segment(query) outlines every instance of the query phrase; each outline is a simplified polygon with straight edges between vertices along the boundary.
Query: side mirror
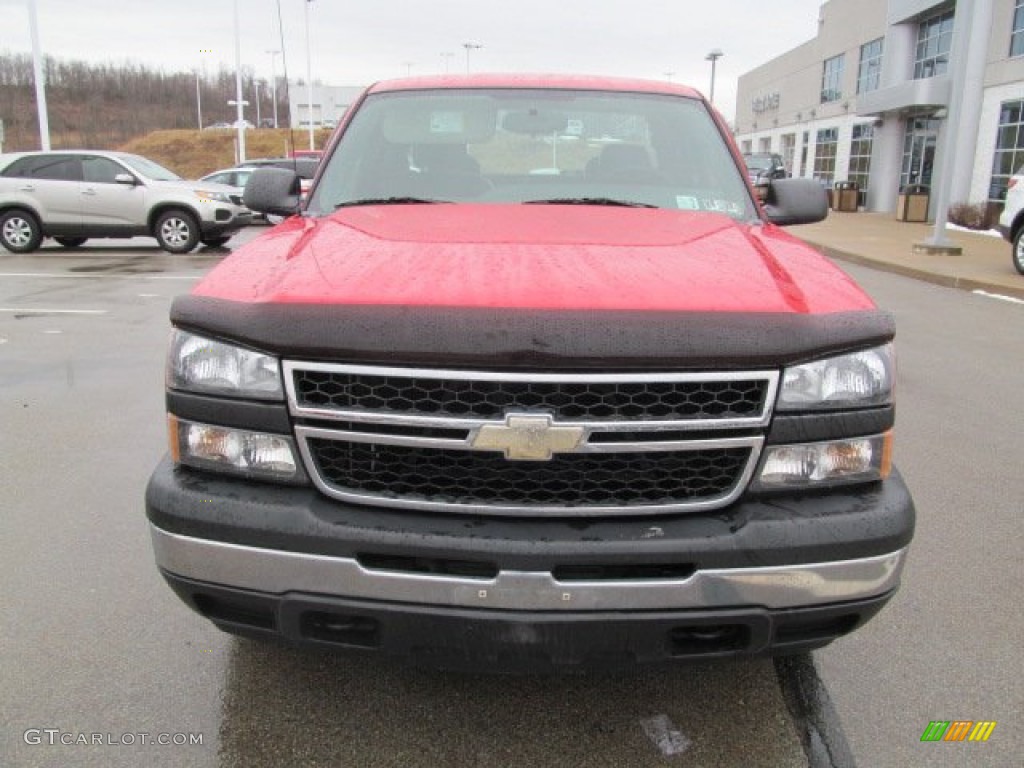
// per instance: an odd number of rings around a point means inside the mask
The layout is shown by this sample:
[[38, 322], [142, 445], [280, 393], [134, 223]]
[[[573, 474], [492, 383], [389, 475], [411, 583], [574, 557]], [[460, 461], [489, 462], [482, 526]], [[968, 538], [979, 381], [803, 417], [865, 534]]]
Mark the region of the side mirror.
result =
[[246, 207], [255, 212], [283, 216], [289, 216], [299, 211], [301, 187], [299, 174], [287, 169], [270, 167], [256, 169], [249, 177], [243, 193], [243, 200]]
[[114, 176], [115, 183], [131, 186], [137, 185], [138, 181], [134, 175], [129, 173], [119, 173]]
[[812, 179], [796, 178], [774, 180], [768, 188], [764, 202], [764, 211], [769, 221], [780, 226], [815, 223], [824, 220], [828, 213], [828, 194], [819, 181]]

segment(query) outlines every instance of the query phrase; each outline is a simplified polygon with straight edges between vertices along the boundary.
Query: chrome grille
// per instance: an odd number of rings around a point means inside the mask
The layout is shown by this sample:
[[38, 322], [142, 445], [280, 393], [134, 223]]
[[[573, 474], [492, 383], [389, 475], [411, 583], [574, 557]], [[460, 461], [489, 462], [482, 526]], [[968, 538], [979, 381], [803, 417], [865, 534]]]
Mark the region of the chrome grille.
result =
[[743, 378], [724, 380], [653, 381], [546, 381], [511, 379], [477, 379], [410, 376], [406, 373], [393, 376], [370, 375], [349, 371], [313, 370], [304, 369], [294, 371], [294, 388], [297, 404], [301, 407], [324, 409], [381, 411], [399, 414], [469, 418], [501, 418], [508, 409], [545, 412], [560, 420], [585, 421], [621, 421], [710, 420], [755, 417], [763, 411], [770, 382], [764, 378]]
[[324, 494], [351, 502], [402, 508], [514, 515], [569, 516], [658, 513], [718, 508], [740, 496], [756, 466], [778, 385], [778, 372], [583, 374], [502, 373], [390, 368], [286, 361], [284, 365], [290, 412], [295, 416], [298, 443], [311, 478]]

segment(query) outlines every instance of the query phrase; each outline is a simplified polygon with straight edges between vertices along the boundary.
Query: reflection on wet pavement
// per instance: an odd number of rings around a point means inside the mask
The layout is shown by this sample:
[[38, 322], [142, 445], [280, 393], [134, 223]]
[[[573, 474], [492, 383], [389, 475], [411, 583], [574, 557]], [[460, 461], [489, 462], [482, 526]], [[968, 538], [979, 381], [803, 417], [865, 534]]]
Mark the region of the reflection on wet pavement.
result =
[[293, 765], [314, 766], [655, 766], [659, 765], [780, 768], [807, 765], [781, 698], [772, 662], [766, 660], [658, 668], [611, 674], [530, 677], [467, 675], [409, 668], [379, 657], [298, 650], [239, 638], [233, 642], [227, 675], [220, 739], [220, 764], [226, 768]]

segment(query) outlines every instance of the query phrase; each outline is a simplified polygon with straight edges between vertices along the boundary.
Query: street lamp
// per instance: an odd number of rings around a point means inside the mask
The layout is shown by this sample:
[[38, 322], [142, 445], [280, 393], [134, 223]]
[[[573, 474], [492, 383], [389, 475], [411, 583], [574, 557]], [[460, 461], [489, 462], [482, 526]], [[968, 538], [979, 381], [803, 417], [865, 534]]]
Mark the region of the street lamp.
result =
[[28, 0], [30, 34], [33, 51], [33, 63], [38, 122], [41, 149], [47, 152], [51, 149], [48, 118], [48, 113], [45, 90], [45, 77], [39, 37], [37, 12], [35, 0]]
[[202, 130], [203, 126], [202, 122], [201, 101], [200, 69], [200, 68], [196, 67], [196, 87], [197, 109], [197, 117], [198, 129]]
[[450, 52], [442, 52], [440, 55], [444, 62], [444, 71], [446, 75], [450, 73], [450, 61], [454, 54]]
[[245, 133], [243, 124], [244, 116], [243, 106], [248, 102], [243, 102], [243, 96], [241, 70], [240, 23], [238, 0], [234, 0], [235, 59], [236, 73], [236, 97], [234, 101], [236, 108], [236, 131], [238, 150], [238, 163], [244, 162], [246, 158]]
[[276, 87], [276, 56], [281, 54], [281, 50], [273, 49], [265, 52], [271, 56], [271, 70], [272, 74], [271, 85], [273, 104], [273, 114], [274, 128], [278, 129], [278, 111]]
[[712, 50], [706, 55], [705, 60], [711, 61], [711, 76], [710, 95], [709, 100], [712, 105], [714, 104], [715, 78], [716, 70], [716, 61], [724, 55], [721, 49], [716, 48]]
[[309, 13], [309, 7], [312, 0], [308, 0], [304, 3], [305, 13], [305, 28], [307, 55], [307, 89], [308, 123], [309, 150], [314, 150], [313, 100], [313, 93], [311, 57]]
[[472, 50], [478, 50], [483, 48], [483, 45], [470, 42], [465, 42], [463, 46], [466, 52], [466, 70], [468, 75], [470, 72], [470, 54]]
[[406, 77], [411, 76], [411, 72], [413, 65], [414, 67], [415, 62], [405, 61], [407, 62], [403, 62], [403, 65], [406, 69]]
[[673, 79], [676, 73], [673, 71], [667, 71], [663, 73], [669, 83], [673, 82]]

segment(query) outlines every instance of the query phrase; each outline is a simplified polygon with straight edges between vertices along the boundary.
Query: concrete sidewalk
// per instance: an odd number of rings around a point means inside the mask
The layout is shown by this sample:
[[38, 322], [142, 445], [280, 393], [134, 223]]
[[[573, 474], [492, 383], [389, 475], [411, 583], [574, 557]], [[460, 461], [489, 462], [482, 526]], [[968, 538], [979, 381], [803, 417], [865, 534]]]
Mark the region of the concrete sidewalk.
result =
[[926, 255], [913, 253], [913, 245], [932, 237], [934, 225], [899, 222], [891, 214], [830, 212], [828, 218], [817, 224], [789, 227], [787, 231], [813, 245], [827, 255], [838, 260], [856, 263], [949, 287], [972, 291], [979, 290], [1024, 300], [1024, 275], [1018, 274], [1011, 263], [1010, 244], [1001, 238], [990, 235], [970, 232], [947, 231], [949, 238], [964, 249], [962, 255]]

